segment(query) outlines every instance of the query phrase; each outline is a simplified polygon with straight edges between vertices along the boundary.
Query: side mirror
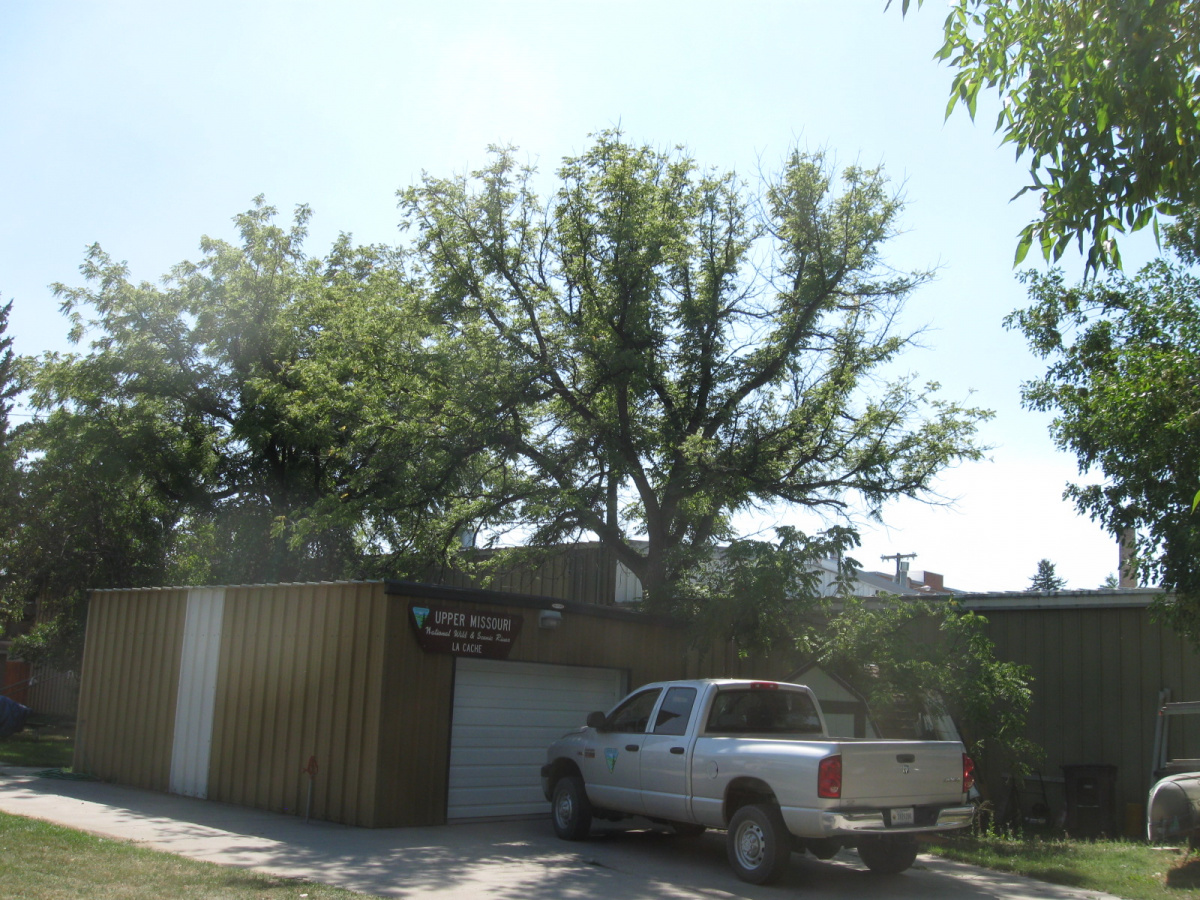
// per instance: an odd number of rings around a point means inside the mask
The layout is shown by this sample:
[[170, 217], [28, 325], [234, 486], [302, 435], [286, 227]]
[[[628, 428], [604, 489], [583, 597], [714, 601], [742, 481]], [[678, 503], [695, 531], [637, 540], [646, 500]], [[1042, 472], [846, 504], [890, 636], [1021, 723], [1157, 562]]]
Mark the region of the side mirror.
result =
[[587, 727], [599, 730], [603, 727], [607, 720], [606, 716], [603, 712], [597, 711], [588, 714], [586, 721]]

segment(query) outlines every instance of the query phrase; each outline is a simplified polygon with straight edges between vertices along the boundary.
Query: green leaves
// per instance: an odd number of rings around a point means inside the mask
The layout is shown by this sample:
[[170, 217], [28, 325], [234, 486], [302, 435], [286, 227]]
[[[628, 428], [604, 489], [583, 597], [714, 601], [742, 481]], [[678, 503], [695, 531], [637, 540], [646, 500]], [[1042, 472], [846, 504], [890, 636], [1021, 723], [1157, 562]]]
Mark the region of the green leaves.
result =
[[946, 114], [961, 104], [974, 120], [981, 88], [995, 89], [1003, 103], [995, 128], [1020, 156], [1029, 156], [1031, 188], [1042, 195], [1041, 217], [1022, 231], [1015, 261], [1017, 265], [1036, 243], [1047, 260], [1058, 260], [1073, 241], [1087, 254], [1089, 270], [1120, 266], [1117, 235], [1138, 230], [1184, 205], [1200, 202], [1200, 131], [1200, 10], [1194, 0], [1136, 3], [1120, 0], [955, 0], [944, 23], [944, 42], [936, 56], [956, 69]]
[[[235, 218], [240, 244], [203, 238], [201, 261], [179, 263], [159, 285], [130, 282], [125, 266], [116, 264], [97, 246], [90, 249], [81, 270], [88, 282], [82, 287], [55, 286], [83, 352], [44, 358], [33, 375], [31, 401], [43, 416], [23, 434], [24, 484], [30, 503], [42, 490], [92, 498], [106, 510], [83, 522], [45, 497], [39, 502], [60, 521], [45, 520], [47, 530], [74, 527], [72, 545], [48, 538], [57, 555], [28, 559], [28, 583], [67, 572], [77, 592], [93, 587], [161, 584], [175, 572], [194, 581], [234, 582], [330, 578], [356, 561], [358, 523], [326, 522], [318, 532], [302, 525], [319, 502], [342, 491], [336, 450], [346, 442], [339, 423], [303, 414], [317, 411], [296, 401], [302, 386], [294, 373], [312, 355], [321, 333], [322, 299], [340, 279], [368, 278], [373, 259], [342, 244], [326, 263], [307, 259], [302, 250], [309, 210], [299, 207], [289, 229], [276, 224], [276, 212], [259, 198], [253, 208]], [[148, 523], [152, 537], [119, 523], [125, 515]], [[87, 543], [108, 548], [103, 557], [93, 557]]]
[[682, 600], [675, 611], [691, 620], [696, 644], [702, 650], [731, 641], [743, 655], [756, 656], [775, 651], [799, 651], [809, 653], [822, 641], [832, 595], [837, 592], [838, 583], [828, 592], [824, 583], [829, 576], [822, 564], [834, 559], [841, 561], [833, 577], [843, 585], [851, 578], [858, 564], [847, 555], [859, 543], [857, 534], [851, 529], [836, 526], [813, 536], [785, 526], [775, 530], [776, 541], [738, 539], [696, 564], [681, 587]]
[[[536, 174], [508, 148], [493, 148], [488, 165], [468, 176], [427, 177], [398, 194], [405, 247], [357, 247], [344, 235], [322, 259], [305, 255], [306, 207], [285, 227], [261, 198], [236, 220], [237, 242], [203, 238], [200, 260], [178, 264], [160, 284], [136, 283], [97, 246], [83, 262], [83, 287], [56, 287], [81, 351], [42, 359], [32, 384], [32, 401], [46, 416], [24, 444], [29, 478], [66, 486], [82, 476], [63, 452], [88, 439], [86, 459], [118, 513], [141, 519], [111, 574], [85, 565], [70, 576], [76, 586], [170, 577], [226, 581], [292, 580], [410, 572], [453, 555], [464, 532], [545, 547], [595, 536], [641, 579], [648, 609], [689, 614], [693, 591], [713, 596], [718, 581], [736, 607], [724, 624], [748, 647], [766, 646], [798, 619], [770, 612], [812, 604], [815, 590], [803, 565], [854, 543], [845, 512], [860, 497], [875, 516], [892, 497], [924, 497], [942, 467], [981, 455], [973, 433], [987, 412], [940, 399], [936, 386], [880, 378], [911, 341], [893, 329], [903, 303], [930, 273], [896, 271], [883, 256], [903, 209], [881, 169], [837, 169], [823, 155], [791, 151], [775, 174], [750, 187], [738, 175], [705, 169], [684, 152], [633, 144], [613, 130], [561, 165], [557, 187], [546, 199], [535, 192]], [[784, 535], [773, 550], [738, 540], [731, 523], [740, 510], [796, 503], [837, 523], [819, 536]], [[735, 565], [719, 572], [705, 567], [722, 554]], [[30, 569], [54, 571], [53, 556]]]
[[[1045, 376], [1022, 387], [1025, 405], [1054, 413], [1051, 433], [1059, 447], [1076, 455], [1081, 473], [1094, 472], [1102, 481], [1067, 486], [1066, 496], [1118, 538], [1129, 528], [1137, 532], [1136, 564], [1141, 583], [1159, 584], [1178, 593], [1178, 599], [1162, 609], [1176, 626], [1200, 643], [1200, 615], [1196, 614], [1200, 585], [1200, 529], [1193, 514], [1199, 501], [1183, 499], [1200, 480], [1200, 282], [1188, 268], [1163, 260], [1147, 265], [1134, 279], [1114, 274], [1105, 280], [1068, 288], [1060, 272], [1026, 276], [1032, 305], [1011, 315], [1005, 323], [1022, 331], [1034, 351], [1049, 361]], [[1171, 244], [1188, 254], [1196, 252], [1186, 228], [1171, 230]]]
[[448, 348], [446, 381], [474, 387], [445, 398], [454, 421], [487, 431], [472, 459], [489, 470], [472, 510], [487, 510], [489, 526], [531, 534], [538, 543], [598, 535], [642, 581], [650, 607], [668, 611], [681, 601], [681, 585], [730, 533], [732, 515], [756, 504], [797, 503], [835, 515], [858, 493], [877, 506], [894, 496], [920, 496], [943, 465], [978, 453], [971, 440], [980, 411], [935, 403], [932, 393], [901, 385], [863, 390], [874, 371], [900, 354], [908, 340], [888, 331], [899, 307], [928, 273], [895, 273], [882, 262], [882, 251], [902, 208], [879, 169], [833, 170], [821, 154], [790, 153], [778, 174], [751, 190], [736, 175], [705, 170], [686, 154], [630, 144], [617, 132], [605, 132], [582, 154], [562, 162], [559, 188], [547, 204], [533, 193], [533, 173], [516, 165], [511, 149], [494, 149], [492, 164], [466, 178], [426, 179], [399, 195], [406, 228], [415, 236], [407, 274], [429, 316], [442, 315], [450, 330], [433, 338], [431, 347]]
[[955, 722], [972, 757], [982, 766], [1023, 768], [1035, 759], [1038, 750], [1023, 737], [1025, 721], [1032, 699], [1029, 668], [996, 659], [983, 616], [961, 610], [956, 604], [897, 598], [882, 598], [876, 602], [844, 597], [823, 633], [815, 652], [816, 660], [851, 684], [867, 701], [878, 724], [889, 736], [931, 737], [919, 730], [921, 722], [928, 728], [945, 715]]

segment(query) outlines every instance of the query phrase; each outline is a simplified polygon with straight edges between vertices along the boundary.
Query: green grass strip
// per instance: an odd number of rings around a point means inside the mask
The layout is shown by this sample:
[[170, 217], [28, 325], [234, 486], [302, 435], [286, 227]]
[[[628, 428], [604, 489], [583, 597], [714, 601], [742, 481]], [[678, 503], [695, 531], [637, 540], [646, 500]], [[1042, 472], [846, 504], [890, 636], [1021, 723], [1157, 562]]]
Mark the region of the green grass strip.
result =
[[950, 838], [926, 845], [925, 849], [944, 857], [992, 869], [1086, 890], [1105, 892], [1129, 900], [1156, 900], [1200, 898], [1200, 859], [1174, 848], [1154, 848], [1143, 843], [1120, 841], [1081, 841], [1032, 836], [1026, 837], [983, 834]]
[[0, 813], [0, 896], [36, 900], [161, 900], [166, 897], [187, 900], [332, 900], [363, 900], [367, 895], [299, 880], [197, 861], [116, 841], [31, 819]]

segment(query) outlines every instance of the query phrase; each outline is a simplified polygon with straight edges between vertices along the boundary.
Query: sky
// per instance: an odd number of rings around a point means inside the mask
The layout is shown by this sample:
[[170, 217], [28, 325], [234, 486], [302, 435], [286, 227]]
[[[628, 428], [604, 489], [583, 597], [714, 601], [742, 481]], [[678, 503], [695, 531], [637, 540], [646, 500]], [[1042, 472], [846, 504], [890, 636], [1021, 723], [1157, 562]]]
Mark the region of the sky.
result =
[[[538, 168], [549, 187], [561, 158], [584, 150], [595, 132], [619, 126], [630, 141], [685, 147], [702, 165], [735, 170], [750, 181], [777, 168], [790, 149], [823, 150], [841, 164], [882, 165], [907, 199], [902, 234], [889, 243], [888, 263], [904, 270], [937, 267], [937, 278], [910, 299], [902, 325], [924, 331], [920, 347], [904, 357], [905, 369], [940, 383], [945, 396], [996, 411], [980, 432], [989, 458], [948, 471], [938, 482], [939, 506], [907, 501], [884, 508], [885, 526], [866, 527], [857, 557], [866, 569], [892, 570], [882, 556], [915, 553], [911, 567], [943, 573], [947, 586], [969, 591], [1024, 590], [1045, 557], [1073, 589], [1096, 588], [1117, 569], [1117, 543], [1060, 497], [1067, 482], [1080, 479], [1073, 456], [1057, 451], [1048, 432], [1050, 416], [1021, 409], [1020, 386], [1046, 367], [1001, 320], [1027, 300], [1012, 265], [1017, 233], [1037, 209], [1031, 195], [1012, 201], [1029, 172], [992, 130], [998, 101], [984, 97], [975, 123], [963, 111], [944, 118], [952, 71], [935, 61], [944, 10], [932, 0], [905, 18], [881, 0], [748, 0], [742, 4], [668, 0], [429, 2], [122, 2], [0, 1], [0, 300], [14, 302], [9, 331], [19, 353], [34, 354], [71, 349], [51, 284], [82, 285], [79, 266], [89, 245], [98, 243], [139, 281], [156, 281], [179, 261], [198, 258], [201, 235], [235, 239], [232, 218], [261, 194], [286, 217], [298, 203], [313, 207], [307, 251], [322, 255], [341, 231], [364, 243], [400, 242], [395, 192], [422, 176], [461, 174], [484, 165], [489, 144], [510, 144]], [[748, 533], [795, 520], [785, 510], [739, 520]], [[1146, 240], [1122, 244], [1128, 270], [1152, 254]], [[1079, 259], [1066, 258], [1068, 274], [1080, 275]]]

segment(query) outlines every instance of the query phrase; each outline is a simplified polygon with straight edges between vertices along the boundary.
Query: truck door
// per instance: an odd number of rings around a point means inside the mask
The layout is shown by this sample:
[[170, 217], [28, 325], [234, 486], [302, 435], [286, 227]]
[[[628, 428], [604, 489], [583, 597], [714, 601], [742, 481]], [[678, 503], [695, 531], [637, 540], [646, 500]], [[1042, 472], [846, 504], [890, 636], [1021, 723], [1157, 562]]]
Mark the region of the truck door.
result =
[[676, 821], [690, 821], [690, 792], [687, 775], [690, 758], [686, 739], [697, 696], [697, 688], [677, 686], [669, 688], [657, 712], [651, 733], [644, 738], [641, 751], [641, 792], [646, 815]]
[[652, 713], [662, 692], [662, 688], [657, 687], [634, 694], [612, 712], [602, 727], [597, 729], [595, 752], [591, 758], [586, 759], [582, 768], [588, 795], [594, 805], [618, 811], [640, 814], [644, 811], [640, 794], [641, 751]]

